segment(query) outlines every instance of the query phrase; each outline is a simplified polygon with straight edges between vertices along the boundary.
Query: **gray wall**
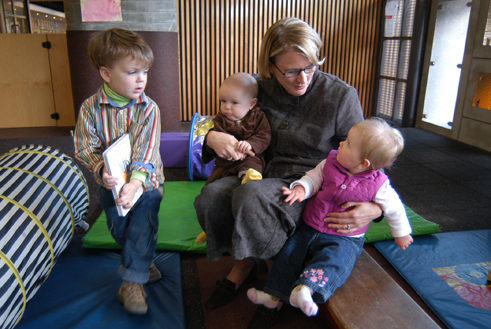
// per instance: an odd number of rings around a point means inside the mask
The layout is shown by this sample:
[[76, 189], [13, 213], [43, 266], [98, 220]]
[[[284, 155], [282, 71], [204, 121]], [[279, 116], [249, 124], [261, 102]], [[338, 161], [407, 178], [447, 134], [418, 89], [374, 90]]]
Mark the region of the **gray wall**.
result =
[[180, 122], [181, 112], [180, 107], [179, 60], [177, 24], [177, 0], [121, 0], [123, 21], [111, 22], [82, 22], [80, 0], [65, 0], [64, 5], [67, 24], [67, 44], [69, 57], [73, 96], [77, 117], [79, 107], [85, 99], [95, 93], [103, 82], [98, 72], [92, 66], [88, 57], [87, 47], [90, 37], [98, 31], [103, 31], [113, 27], [120, 27], [135, 31], [147, 42], [154, 52], [154, 63], [149, 72], [149, 78], [145, 93], [158, 104], [161, 114], [162, 132], [180, 131]]
[[177, 32], [177, 0], [121, 0], [122, 14], [123, 21], [113, 22], [82, 22], [80, 0], [64, 0], [64, 6], [68, 31], [96, 31], [105, 30], [115, 26], [137, 31], [160, 31]]

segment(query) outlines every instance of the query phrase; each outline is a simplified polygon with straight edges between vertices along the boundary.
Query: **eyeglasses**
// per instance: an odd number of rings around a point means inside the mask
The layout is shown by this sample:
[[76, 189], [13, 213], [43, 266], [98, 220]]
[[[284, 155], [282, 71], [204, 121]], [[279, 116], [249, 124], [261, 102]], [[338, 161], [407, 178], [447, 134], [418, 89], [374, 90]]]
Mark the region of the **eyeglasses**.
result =
[[308, 67], [303, 69], [299, 69], [291, 70], [286, 72], [282, 72], [276, 65], [273, 61], [270, 61], [278, 70], [285, 78], [290, 78], [297, 77], [302, 71], [306, 74], [309, 74], [315, 72], [318, 67], [318, 65], [312, 65]]

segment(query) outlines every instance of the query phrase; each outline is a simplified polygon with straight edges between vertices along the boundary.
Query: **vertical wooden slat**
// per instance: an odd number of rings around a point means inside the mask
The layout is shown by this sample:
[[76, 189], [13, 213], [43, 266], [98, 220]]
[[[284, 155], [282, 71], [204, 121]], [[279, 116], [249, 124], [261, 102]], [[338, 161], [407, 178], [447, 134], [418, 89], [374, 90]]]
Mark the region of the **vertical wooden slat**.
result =
[[[201, 28], [205, 33], [205, 39], [206, 51], [204, 55], [205, 59], [204, 72], [205, 77], [211, 74], [211, 41], [212, 43], [211, 34], [213, 30], [211, 25], [210, 16], [210, 1], [206, 1], [205, 5], [203, 6], [202, 13], [202, 17], [204, 17], [203, 23]], [[205, 83], [202, 83], [203, 87], [202, 92], [206, 100], [203, 104], [204, 104], [204, 109], [209, 109], [212, 105], [211, 98], [212, 100], [212, 93], [208, 92], [213, 89], [212, 88], [210, 79], [205, 79]]]
[[261, 40], [268, 27], [279, 19], [286, 17], [297, 17], [304, 20], [316, 30], [325, 43], [320, 56], [327, 58], [321, 69], [336, 75], [357, 88], [366, 117], [371, 114], [375, 73], [375, 61], [377, 57], [379, 32], [378, 27], [381, 21], [381, 11], [383, 0], [286, 0], [282, 1], [264, 0], [178, 0], [180, 51], [180, 68], [182, 121], [190, 121], [194, 113], [198, 112], [203, 115], [215, 115], [218, 110], [218, 91], [221, 83], [228, 75], [241, 71], [257, 74], [257, 62]]

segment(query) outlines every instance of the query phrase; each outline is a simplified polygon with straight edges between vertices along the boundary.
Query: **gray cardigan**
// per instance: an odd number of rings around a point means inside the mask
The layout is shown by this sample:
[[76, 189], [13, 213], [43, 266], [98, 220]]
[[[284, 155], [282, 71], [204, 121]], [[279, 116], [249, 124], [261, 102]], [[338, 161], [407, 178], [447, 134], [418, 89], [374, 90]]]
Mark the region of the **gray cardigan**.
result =
[[274, 77], [268, 80], [258, 78], [259, 88], [258, 98], [269, 121], [272, 133], [272, 137], [270, 145], [266, 152], [266, 166], [264, 177], [298, 179], [307, 171], [312, 169], [320, 162], [326, 158], [332, 149], [337, 149], [340, 141], [345, 140], [349, 130], [354, 124], [364, 119], [357, 91], [351, 86], [333, 75], [320, 71], [316, 71], [305, 94], [301, 96], [291, 96]]

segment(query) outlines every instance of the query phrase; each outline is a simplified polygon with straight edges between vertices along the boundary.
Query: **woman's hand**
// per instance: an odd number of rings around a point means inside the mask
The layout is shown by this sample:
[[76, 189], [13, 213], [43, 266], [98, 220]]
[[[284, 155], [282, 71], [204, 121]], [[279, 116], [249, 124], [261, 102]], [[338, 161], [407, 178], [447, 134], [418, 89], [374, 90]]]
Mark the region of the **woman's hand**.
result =
[[365, 226], [382, 214], [382, 209], [377, 203], [371, 202], [346, 202], [340, 207], [345, 208], [353, 208], [347, 211], [338, 213], [334, 212], [328, 213], [324, 221], [329, 222], [328, 227], [331, 228], [336, 229], [338, 233], [344, 234], [353, 232]]
[[123, 206], [123, 208], [127, 209], [132, 207], [133, 205], [133, 199], [135, 194], [138, 189], [138, 188], [142, 186], [142, 182], [136, 179], [132, 179], [122, 187], [119, 198], [115, 200], [116, 204], [119, 205]]
[[238, 143], [238, 140], [233, 136], [229, 134], [221, 132], [217, 132], [212, 130], [208, 132], [207, 139], [207, 145], [213, 149], [217, 155], [217, 156], [231, 161], [240, 159], [239, 155], [236, 151]]

